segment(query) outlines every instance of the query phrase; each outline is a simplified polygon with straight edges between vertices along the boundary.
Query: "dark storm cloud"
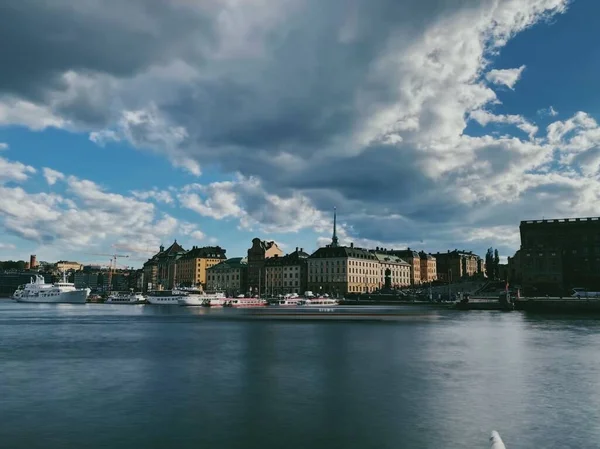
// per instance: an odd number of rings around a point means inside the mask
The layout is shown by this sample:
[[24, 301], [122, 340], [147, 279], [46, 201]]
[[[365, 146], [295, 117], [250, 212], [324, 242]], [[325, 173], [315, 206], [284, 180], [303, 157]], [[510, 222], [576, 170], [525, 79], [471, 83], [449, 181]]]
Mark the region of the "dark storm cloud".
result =
[[208, 39], [210, 23], [199, 16], [193, 17], [185, 14], [185, 10], [172, 7], [169, 3], [161, 0], [105, 0], [101, 2], [55, 0], [48, 2], [33, 0], [4, 0], [0, 6], [0, 54], [2, 58], [2, 69], [0, 73], [0, 91], [26, 98], [39, 99], [45, 92], [65, 87], [59, 76], [68, 71], [93, 72], [113, 75], [117, 77], [127, 77], [139, 72], [154, 64], [161, 63], [183, 52], [187, 46], [186, 39], [202, 36]]

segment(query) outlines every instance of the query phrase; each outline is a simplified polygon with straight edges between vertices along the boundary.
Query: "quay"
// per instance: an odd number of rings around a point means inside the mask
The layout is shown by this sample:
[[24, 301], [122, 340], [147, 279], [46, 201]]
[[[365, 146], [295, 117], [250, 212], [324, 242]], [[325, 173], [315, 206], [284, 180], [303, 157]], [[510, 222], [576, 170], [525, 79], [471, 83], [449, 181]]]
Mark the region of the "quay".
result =
[[515, 310], [530, 312], [551, 313], [581, 313], [600, 314], [600, 299], [596, 298], [570, 298], [548, 297], [533, 297], [529, 298], [521, 298], [514, 301]]

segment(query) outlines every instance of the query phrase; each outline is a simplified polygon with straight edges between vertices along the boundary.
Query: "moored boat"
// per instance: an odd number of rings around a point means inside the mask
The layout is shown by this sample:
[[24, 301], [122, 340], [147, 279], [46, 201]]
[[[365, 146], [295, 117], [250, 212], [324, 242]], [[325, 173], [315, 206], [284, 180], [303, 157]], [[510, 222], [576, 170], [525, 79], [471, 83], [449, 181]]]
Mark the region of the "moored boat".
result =
[[145, 303], [146, 299], [141, 293], [129, 292], [114, 292], [109, 295], [105, 302], [111, 304], [138, 304]]
[[313, 307], [322, 307], [324, 306], [328, 307], [332, 306], [336, 306], [338, 305], [338, 301], [334, 299], [326, 297], [316, 297], [318, 298], [313, 298], [304, 300], [303, 304], [306, 306]]
[[20, 286], [14, 293], [12, 297], [16, 302], [41, 303], [59, 303], [84, 304], [91, 291], [89, 288], [81, 289], [77, 289], [73, 283], [66, 282], [65, 276], [63, 273], [63, 281], [52, 284], [47, 284], [43, 276], [37, 274], [31, 278], [30, 283]]
[[149, 304], [162, 305], [178, 305], [180, 299], [189, 296], [189, 293], [179, 290], [154, 290], [148, 292], [146, 299]]
[[268, 303], [266, 300], [259, 298], [231, 298], [233, 299], [228, 299], [224, 302], [223, 307], [246, 308], [260, 307], [264, 307], [268, 305]]
[[192, 294], [185, 296], [180, 297], [178, 300], [179, 305], [184, 306], [197, 306], [218, 307], [222, 307], [226, 299], [225, 294], [221, 293], [215, 293], [211, 294], [203, 293], [201, 294]]

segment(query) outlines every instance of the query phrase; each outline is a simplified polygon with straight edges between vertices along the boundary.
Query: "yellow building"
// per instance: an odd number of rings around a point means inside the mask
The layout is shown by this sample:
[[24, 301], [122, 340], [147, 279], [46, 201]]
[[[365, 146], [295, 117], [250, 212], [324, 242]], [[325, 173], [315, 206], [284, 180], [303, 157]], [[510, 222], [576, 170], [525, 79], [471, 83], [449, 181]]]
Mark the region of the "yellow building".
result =
[[431, 255], [422, 251], [418, 254], [420, 255], [421, 279], [421, 283], [429, 283], [433, 281], [437, 280], [437, 263], [436, 258]]
[[205, 288], [207, 287], [207, 269], [208, 269], [226, 260], [226, 250], [218, 246], [214, 247], [198, 247], [194, 246], [191, 250], [186, 253], [177, 260], [177, 280], [179, 285], [186, 286], [195, 286]]
[[71, 271], [69, 270], [77, 271], [81, 270], [82, 266], [80, 263], [71, 261], [61, 261], [63, 260], [59, 261], [55, 264], [55, 268], [60, 271]]
[[382, 253], [374, 251], [374, 254], [379, 262], [379, 270], [380, 272], [378, 289], [385, 287], [385, 273], [388, 268], [390, 271], [391, 288], [396, 288], [409, 286], [411, 283], [411, 266], [402, 259], [397, 256]]
[[343, 295], [349, 293], [361, 293], [372, 292], [380, 286], [380, 263], [374, 254], [362, 248], [355, 248], [352, 243], [350, 246], [329, 246], [317, 249], [308, 259], [308, 285], [307, 290], [317, 294]]

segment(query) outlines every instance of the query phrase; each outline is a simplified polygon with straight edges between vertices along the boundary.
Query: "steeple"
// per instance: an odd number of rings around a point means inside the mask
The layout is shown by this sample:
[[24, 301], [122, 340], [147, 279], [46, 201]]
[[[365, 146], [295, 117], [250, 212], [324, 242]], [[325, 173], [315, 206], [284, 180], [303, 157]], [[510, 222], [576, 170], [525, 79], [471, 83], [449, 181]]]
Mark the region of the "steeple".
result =
[[336, 229], [336, 207], [334, 207], [334, 216], [333, 229], [333, 233], [331, 247], [338, 247], [338, 239]]

